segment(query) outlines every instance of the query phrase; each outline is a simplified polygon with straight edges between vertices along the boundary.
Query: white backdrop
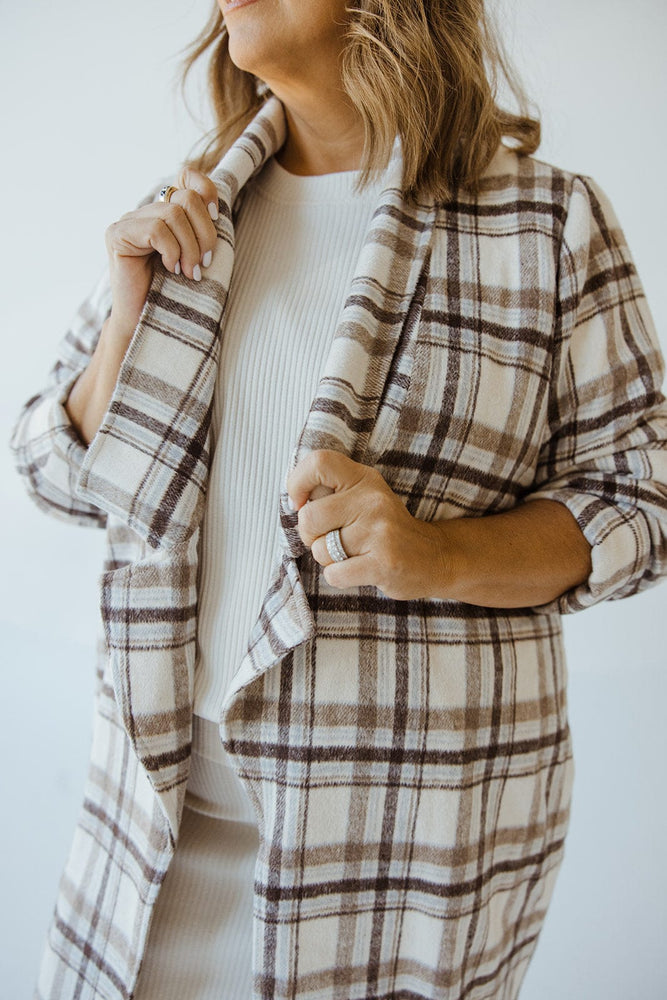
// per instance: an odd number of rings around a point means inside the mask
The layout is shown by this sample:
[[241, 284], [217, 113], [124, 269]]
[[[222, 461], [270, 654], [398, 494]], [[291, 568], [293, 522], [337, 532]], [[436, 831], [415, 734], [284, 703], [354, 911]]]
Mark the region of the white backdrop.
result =
[[[10, 5], [0, 0], [3, 34], [0, 68], [4, 116], [0, 192], [2, 215], [0, 314], [5, 362], [1, 369], [0, 418], [5, 441], [21, 404], [43, 384], [58, 338], [105, 264], [103, 234], [107, 225], [135, 203], [155, 181], [175, 168], [201, 130], [187, 116], [172, 85], [178, 49], [198, 31], [208, 11], [210, 0], [117, 0], [109, 5], [73, 0]], [[631, 600], [599, 607], [567, 620], [571, 715], [577, 764], [574, 806], [566, 859], [543, 934], [521, 1000], [658, 1000], [667, 990], [667, 880], [663, 854], [667, 839], [664, 762], [667, 757], [664, 711], [667, 700], [667, 587]], [[43, 938], [80, 801], [90, 732], [94, 638], [98, 621], [96, 584], [102, 549], [98, 532], [69, 527], [44, 516], [26, 499], [4, 448], [1, 454], [2, 530], [2, 687], [4, 710], [0, 747], [3, 821], [0, 827], [0, 999], [30, 997]], [[667, 6], [663, 0], [505, 0], [499, 14], [528, 88], [542, 112], [545, 139], [540, 155], [569, 169], [592, 174], [609, 193], [624, 226], [666, 350], [667, 310], [664, 185]]]

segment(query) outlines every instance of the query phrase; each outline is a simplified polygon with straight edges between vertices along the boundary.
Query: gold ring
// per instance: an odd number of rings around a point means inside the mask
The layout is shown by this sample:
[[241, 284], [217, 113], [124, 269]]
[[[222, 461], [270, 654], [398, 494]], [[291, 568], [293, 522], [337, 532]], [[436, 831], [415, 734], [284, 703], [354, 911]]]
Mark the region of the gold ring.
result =
[[178, 189], [177, 187], [170, 185], [165, 185], [160, 191], [158, 200], [162, 202], [169, 203], [172, 196]]

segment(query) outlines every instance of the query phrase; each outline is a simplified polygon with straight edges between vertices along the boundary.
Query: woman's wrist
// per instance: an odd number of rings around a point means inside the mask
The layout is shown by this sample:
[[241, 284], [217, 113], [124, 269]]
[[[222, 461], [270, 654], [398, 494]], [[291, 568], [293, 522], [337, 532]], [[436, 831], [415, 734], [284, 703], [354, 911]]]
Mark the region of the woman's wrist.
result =
[[542, 605], [554, 600], [569, 589], [585, 582], [591, 571], [591, 548], [573, 516], [564, 505], [556, 501], [539, 499], [500, 514], [430, 522], [433, 528], [433, 555], [429, 563], [429, 579], [425, 578], [426, 590], [431, 597], [490, 607], [508, 608]]
[[85, 444], [89, 444], [97, 431], [104, 417], [114, 390], [120, 369], [134, 332], [111, 316], [103, 324], [98, 343], [87, 368], [81, 374], [73, 386], [65, 403], [65, 408], [72, 423], [79, 436]]
[[122, 360], [132, 339], [136, 328], [136, 324], [115, 314], [113, 309], [104, 324], [100, 337], [100, 343], [104, 342], [106, 348], [114, 353], [119, 352]]
[[428, 573], [425, 579], [425, 596], [433, 599], [446, 600], [462, 600], [456, 595], [465, 589], [465, 581], [470, 576], [469, 562], [465, 546], [461, 545], [460, 531], [457, 532], [458, 520], [441, 520], [427, 523], [432, 535], [431, 558], [428, 564]]

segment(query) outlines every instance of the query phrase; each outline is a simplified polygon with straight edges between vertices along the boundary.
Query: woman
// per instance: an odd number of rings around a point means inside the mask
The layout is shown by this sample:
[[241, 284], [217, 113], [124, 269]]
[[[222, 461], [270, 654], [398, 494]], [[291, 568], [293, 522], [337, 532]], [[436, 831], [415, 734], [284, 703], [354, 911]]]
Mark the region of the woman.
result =
[[[205, 906], [220, 919], [232, 904], [245, 921], [254, 870], [254, 995], [265, 997], [515, 997], [535, 943], [562, 853], [572, 775], [559, 614], [636, 591], [665, 573], [666, 490], [659, 460], [667, 438], [660, 359], [636, 277], [611, 211], [593, 185], [527, 158], [538, 140], [534, 121], [498, 112], [483, 71], [484, 57], [499, 64], [478, 3], [401, 5], [294, 0], [222, 4], [208, 34], [221, 42], [213, 78], [228, 126], [207, 159], [107, 232], [111, 277], [68, 340], [50, 388], [27, 407], [14, 435], [18, 462], [39, 502], [81, 521], [107, 524], [110, 552], [101, 587], [106, 644], [87, 797], [62, 887], [39, 985], [40, 996], [165, 996], [175, 973], [164, 940], [187, 942], [191, 996], [249, 994], [250, 956], [225, 926], [210, 948], [196, 938], [194, 912], [173, 936], [187, 893], [178, 889], [184, 870], [222, 887]], [[520, 142], [522, 156], [498, 146], [502, 134]], [[226, 755], [210, 741], [219, 715]], [[241, 876], [233, 900], [224, 898], [234, 870]], [[197, 970], [210, 967], [215, 981], [197, 981]], [[273, 499], [282, 486], [279, 522]]]

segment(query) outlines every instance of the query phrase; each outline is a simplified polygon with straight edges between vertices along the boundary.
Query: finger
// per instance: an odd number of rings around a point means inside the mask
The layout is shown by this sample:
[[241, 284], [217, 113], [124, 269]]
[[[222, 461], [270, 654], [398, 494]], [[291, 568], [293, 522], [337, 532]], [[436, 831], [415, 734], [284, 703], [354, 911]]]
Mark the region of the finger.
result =
[[330, 586], [340, 589], [375, 585], [374, 575], [375, 569], [374, 563], [368, 554], [353, 556], [342, 562], [333, 562], [326, 566], [323, 571], [324, 578]]
[[168, 227], [179, 244], [180, 250], [180, 265], [182, 273], [195, 280], [201, 280], [201, 253], [198, 239], [186, 211], [182, 206], [172, 199], [171, 203], [158, 206], [159, 217]]
[[[146, 256], [155, 251], [161, 254], [165, 267], [177, 274], [180, 270], [190, 278], [201, 280], [201, 252], [198, 238], [185, 208], [172, 199], [170, 203], [154, 202], [125, 215], [107, 230], [107, 249], [111, 254], [123, 256]], [[183, 191], [183, 196], [197, 200], [200, 214], [204, 212], [200, 196], [192, 192], [189, 196]], [[207, 224], [216, 236], [213, 224], [209, 218]]]
[[310, 547], [318, 537], [325, 536], [328, 531], [350, 525], [356, 520], [358, 514], [359, 498], [354, 498], [347, 490], [339, 493], [332, 493], [307, 503], [298, 512], [298, 527], [300, 536], [305, 545]]
[[117, 222], [108, 227], [105, 236], [107, 250], [113, 258], [132, 257], [146, 257], [156, 252], [161, 256], [164, 266], [173, 273], [178, 273], [180, 266], [181, 247], [177, 239], [163, 218], [158, 214], [135, 212], [124, 216]]
[[[193, 276], [194, 268], [199, 267], [199, 276], [202, 268], [210, 265], [217, 238], [216, 230], [201, 195], [191, 189], [183, 189], [179, 188], [173, 194], [169, 203], [169, 207], [178, 206], [185, 213], [190, 229], [194, 235], [195, 243], [184, 248], [185, 254], [181, 260], [182, 270], [189, 276]], [[195, 272], [194, 277], [198, 278]]]
[[337, 492], [355, 485], [368, 470], [366, 466], [361, 465], [340, 452], [329, 450], [315, 450], [307, 454], [292, 471], [287, 480], [288, 493], [296, 509], [300, 509], [310, 497], [314, 488], [325, 486]]
[[218, 218], [219, 206], [219, 197], [217, 189], [213, 181], [206, 175], [192, 167], [186, 166], [181, 171], [178, 181], [178, 187], [191, 189], [195, 191], [201, 196], [209, 216], [214, 221]]
[[312, 501], [329, 495], [334, 492], [330, 487], [326, 486], [316, 486], [311, 493], [309, 499]]
[[[326, 535], [322, 535], [314, 540], [311, 547], [311, 552], [317, 563], [325, 567], [336, 561], [330, 555], [326, 541]], [[354, 529], [347, 528], [343, 530], [339, 528], [341, 543], [346, 554], [350, 558], [363, 553], [355, 547], [353, 540], [354, 536]]]

